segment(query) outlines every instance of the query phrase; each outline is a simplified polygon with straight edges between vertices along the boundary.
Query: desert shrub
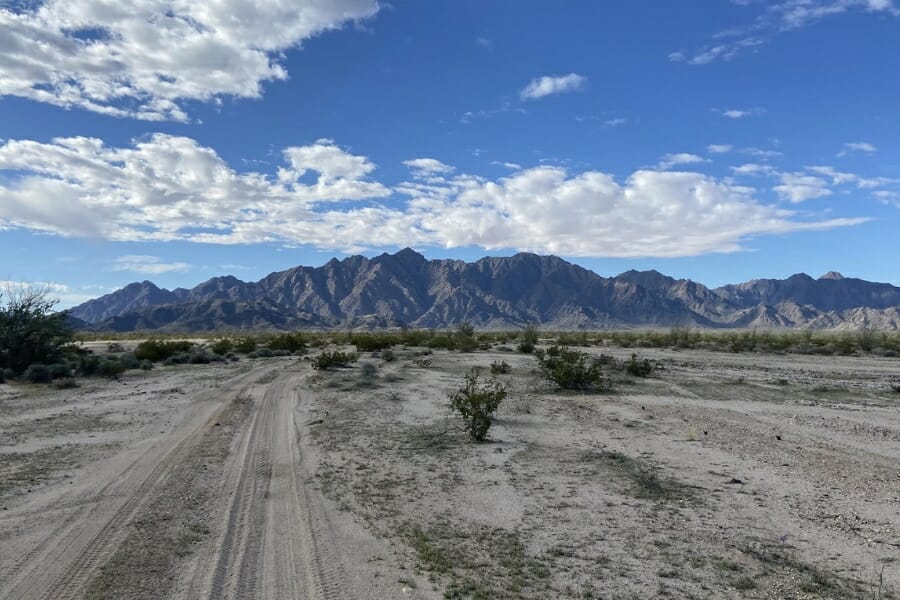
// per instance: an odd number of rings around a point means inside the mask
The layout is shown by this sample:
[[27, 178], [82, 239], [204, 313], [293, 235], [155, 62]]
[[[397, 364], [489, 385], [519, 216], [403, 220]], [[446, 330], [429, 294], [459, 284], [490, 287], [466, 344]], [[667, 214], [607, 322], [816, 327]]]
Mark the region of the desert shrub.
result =
[[454, 344], [455, 348], [461, 352], [473, 352], [479, 345], [475, 337], [474, 327], [469, 322], [465, 321], [458, 324], [453, 334]]
[[900, 382], [895, 382], [897, 383], [892, 383], [890, 386], [891, 390], [895, 393], [900, 394]]
[[190, 353], [188, 361], [189, 364], [209, 364], [211, 361], [211, 356], [204, 351], [197, 351]]
[[143, 370], [148, 371], [153, 369], [153, 362], [145, 359], [145, 360], [140, 361], [139, 366], [140, 369]]
[[0, 369], [0, 384], [2, 384], [6, 382], [6, 380], [5, 373], [3, 369]]
[[301, 351], [305, 351], [307, 346], [304, 337], [299, 333], [296, 332], [292, 333], [284, 333], [273, 336], [269, 341], [267, 345], [270, 350], [277, 351], [285, 351], [286, 355]]
[[258, 344], [256, 339], [251, 336], [245, 336], [234, 339], [233, 346], [234, 351], [245, 354], [248, 354], [256, 350]]
[[183, 352], [170, 356], [163, 361], [163, 365], [169, 366], [183, 364], [188, 364], [191, 359], [191, 353], [187, 352]]
[[116, 377], [127, 370], [125, 366], [119, 360], [102, 358], [98, 361], [97, 374], [108, 377]]
[[52, 380], [52, 375], [48, 366], [40, 363], [36, 363], [28, 366], [23, 373], [23, 379], [31, 383], [50, 383]]
[[275, 350], [271, 352], [271, 356], [278, 357], [291, 356], [292, 352], [288, 350], [284, 349], [278, 349], [280, 350]]
[[54, 386], [58, 389], [70, 389], [79, 387], [78, 383], [74, 377], [64, 377], [54, 380]]
[[184, 341], [149, 339], [138, 344], [134, 352], [134, 357], [140, 360], [149, 360], [153, 362], [164, 361], [175, 355], [188, 352], [194, 346], [190, 341]]
[[[49, 299], [47, 290], [28, 287], [17, 288], [8, 288], [5, 292], [5, 302], [0, 308], [0, 368], [10, 369], [15, 373], [23, 373], [31, 364], [44, 364], [56, 362], [62, 357], [63, 347], [74, 339], [72, 330], [67, 326], [67, 312], [53, 312], [57, 301]], [[0, 300], [3, 300], [4, 293], [0, 291]]]
[[69, 365], [65, 363], [55, 363], [48, 366], [52, 379], [55, 379], [67, 377], [71, 377], [73, 374], [73, 368]]
[[360, 334], [353, 334], [350, 339], [350, 343], [356, 346], [358, 352], [368, 352], [377, 351], [392, 347], [403, 340], [403, 336], [399, 336], [395, 334], [381, 333], [364, 333]]
[[554, 345], [547, 349], [546, 353], [536, 353], [541, 371], [545, 377], [563, 389], [574, 390], [601, 390], [608, 389], [609, 382], [602, 372], [600, 361], [585, 353]]
[[522, 332], [520, 336], [520, 340], [517, 346], [518, 351], [520, 352], [529, 354], [533, 352], [538, 342], [538, 330], [534, 324], [528, 324]]
[[478, 370], [472, 370], [465, 376], [464, 385], [449, 395], [450, 408], [462, 418], [465, 424], [465, 429], [472, 439], [479, 441], [484, 440], [492, 423], [492, 417], [507, 394], [506, 388], [495, 380], [479, 381]]
[[141, 360], [136, 357], [134, 353], [122, 353], [118, 358], [119, 362], [123, 365], [126, 370], [136, 369], [140, 368], [141, 364]]
[[234, 349], [234, 344], [232, 340], [228, 338], [221, 338], [212, 344], [210, 348], [213, 353], [219, 355], [226, 355]]
[[356, 361], [358, 357], [355, 353], [351, 353], [338, 351], [323, 351], [312, 360], [312, 367], [317, 370], [327, 370], [333, 367], [346, 367], [351, 363]]
[[375, 376], [377, 372], [377, 368], [374, 364], [370, 363], [363, 363], [360, 368], [360, 372], [363, 377], [368, 377], [370, 378]]
[[432, 362], [431, 358], [419, 358], [412, 361], [416, 366], [422, 368], [427, 368], [431, 366]]
[[391, 362], [395, 360], [395, 355], [392, 349], [386, 348], [381, 351], [380, 356], [385, 362]]
[[508, 374], [512, 372], [512, 367], [505, 361], [493, 361], [490, 368], [492, 374]]
[[427, 343], [428, 347], [433, 348], [441, 348], [449, 350], [453, 350], [456, 349], [456, 340], [454, 335], [447, 333], [438, 333], [440, 334], [435, 334], [430, 337]]
[[636, 353], [632, 353], [630, 360], [625, 363], [625, 371], [629, 374], [638, 377], [648, 377], [654, 369], [654, 365], [650, 360], [646, 358], [639, 360]]
[[247, 354], [247, 358], [252, 358], [250, 359], [259, 358], [271, 358], [274, 354], [270, 349], [266, 348], [259, 348]]
[[126, 351], [124, 346], [118, 342], [111, 342], [107, 344], [107, 353], [113, 354], [114, 353], [122, 353]]

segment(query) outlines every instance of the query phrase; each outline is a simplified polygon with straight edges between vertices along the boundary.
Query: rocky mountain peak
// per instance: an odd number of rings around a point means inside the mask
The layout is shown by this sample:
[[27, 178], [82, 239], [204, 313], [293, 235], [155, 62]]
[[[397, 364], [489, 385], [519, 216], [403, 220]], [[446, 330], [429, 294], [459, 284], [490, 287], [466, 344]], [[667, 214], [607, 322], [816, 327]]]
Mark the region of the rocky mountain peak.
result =
[[847, 279], [842, 274], [836, 271], [830, 271], [819, 278], [821, 280], [842, 280]]

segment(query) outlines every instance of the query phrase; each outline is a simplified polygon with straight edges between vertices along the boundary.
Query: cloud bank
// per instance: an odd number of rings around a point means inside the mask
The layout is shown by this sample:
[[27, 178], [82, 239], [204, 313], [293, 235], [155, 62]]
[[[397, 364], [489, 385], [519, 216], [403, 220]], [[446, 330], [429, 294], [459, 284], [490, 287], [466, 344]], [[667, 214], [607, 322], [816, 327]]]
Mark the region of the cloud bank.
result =
[[[14, 139], [0, 144], [0, 228], [20, 228], [59, 235], [119, 241], [184, 241], [219, 244], [277, 243], [347, 251], [404, 245], [511, 249], [576, 256], [619, 257], [694, 255], [741, 250], [746, 239], [761, 235], [853, 225], [865, 219], [810, 220], [791, 211], [756, 200], [756, 189], [695, 172], [641, 169], [621, 181], [601, 171], [570, 172], [559, 166], [537, 166], [494, 179], [461, 173], [435, 159], [410, 159], [410, 180], [391, 187], [371, 178], [376, 166], [367, 157], [351, 154], [329, 140], [283, 149], [283, 166], [273, 175], [257, 172], [237, 172], [212, 150], [189, 138], [158, 134], [124, 148], [113, 148], [94, 138], [59, 138], [47, 143]], [[123, 258], [120, 265], [131, 270], [169, 269], [173, 266], [143, 255]]]
[[38, 5], [32, 2], [4, 4], [0, 10], [0, 95], [17, 96], [68, 108], [76, 107], [114, 116], [152, 120], [188, 121], [184, 105], [186, 101], [211, 101], [222, 97], [255, 98], [261, 96], [264, 82], [287, 79], [282, 53], [321, 33], [374, 15], [379, 9], [377, 0], [202, 0], [123, 0], [119, 3], [99, 0], [48, 0]]

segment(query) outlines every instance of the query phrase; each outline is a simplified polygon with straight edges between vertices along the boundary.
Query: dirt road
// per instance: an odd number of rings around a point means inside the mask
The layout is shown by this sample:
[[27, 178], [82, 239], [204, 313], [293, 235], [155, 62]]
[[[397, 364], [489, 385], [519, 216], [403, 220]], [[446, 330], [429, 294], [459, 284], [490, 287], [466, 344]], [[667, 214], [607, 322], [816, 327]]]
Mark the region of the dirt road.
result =
[[308, 465], [304, 464], [295, 413], [303, 398], [300, 390], [306, 373], [296, 362], [270, 361], [235, 373], [221, 372], [213, 385], [192, 382], [189, 377], [179, 382], [189, 399], [167, 414], [173, 430], [134, 443], [78, 473], [79, 485], [54, 482], [0, 513], [0, 597], [11, 600], [119, 597], [256, 598], [296, 598], [323, 599], [353, 597], [354, 592], [341, 589], [341, 566], [319, 497], [307, 490]]

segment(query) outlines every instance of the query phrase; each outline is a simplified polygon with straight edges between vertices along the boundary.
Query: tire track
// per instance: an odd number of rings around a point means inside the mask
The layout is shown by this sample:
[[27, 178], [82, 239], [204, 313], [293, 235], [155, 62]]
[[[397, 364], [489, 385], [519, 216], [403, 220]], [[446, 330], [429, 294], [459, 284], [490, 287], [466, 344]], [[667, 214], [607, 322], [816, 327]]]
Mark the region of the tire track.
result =
[[301, 385], [298, 373], [286, 373], [277, 378], [266, 390], [239, 446], [239, 453], [226, 480], [231, 489], [222, 530], [210, 560], [200, 561], [189, 587], [188, 598], [249, 599], [261, 598], [282, 599], [336, 600], [349, 596], [341, 593], [339, 563], [321, 524], [324, 519], [320, 509], [307, 490], [297, 437], [299, 431], [294, 419], [294, 408], [300, 397], [296, 390]]
[[274, 367], [268, 366], [235, 377], [225, 383], [225, 389], [216, 390], [215, 394], [220, 401], [198, 415], [193, 422], [200, 422], [192, 428], [190, 424], [168, 436], [169, 444], [159, 444], [133, 462], [95, 495], [94, 506], [88, 510], [78, 511], [41, 544], [38, 552], [29, 553], [30, 568], [22, 570], [5, 597], [9, 599], [40, 598], [59, 600], [79, 598], [85, 586], [115, 551], [127, 533], [127, 525], [137, 516], [153, 490], [163, 485], [171, 468], [185, 452], [201, 440], [206, 430], [212, 427], [228, 404], [225, 400], [236, 397], [251, 378], [257, 378]]

